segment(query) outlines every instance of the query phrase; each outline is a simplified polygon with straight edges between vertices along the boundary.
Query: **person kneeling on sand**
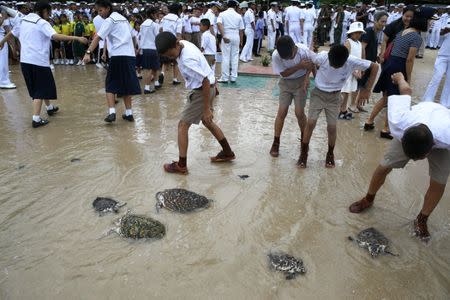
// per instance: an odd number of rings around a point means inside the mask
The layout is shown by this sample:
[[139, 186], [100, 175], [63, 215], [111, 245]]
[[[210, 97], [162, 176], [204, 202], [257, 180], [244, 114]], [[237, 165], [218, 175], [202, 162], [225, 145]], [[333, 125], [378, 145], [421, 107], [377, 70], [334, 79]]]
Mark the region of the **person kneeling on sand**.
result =
[[422, 102], [411, 107], [411, 90], [402, 73], [394, 73], [392, 77], [393, 82], [399, 86], [400, 95], [389, 96], [388, 103], [389, 124], [394, 138], [391, 143], [380, 164], [375, 171], [372, 177], [367, 194], [364, 198], [352, 204], [348, 209], [353, 213], [360, 213], [372, 206], [376, 194], [393, 168], [403, 168], [410, 159], [417, 160], [427, 158], [429, 163], [430, 184], [424, 198], [423, 207], [414, 222], [414, 229], [416, 236], [427, 242], [430, 238], [427, 226], [427, 219], [442, 198], [450, 172], [450, 111], [445, 106], [432, 102]]

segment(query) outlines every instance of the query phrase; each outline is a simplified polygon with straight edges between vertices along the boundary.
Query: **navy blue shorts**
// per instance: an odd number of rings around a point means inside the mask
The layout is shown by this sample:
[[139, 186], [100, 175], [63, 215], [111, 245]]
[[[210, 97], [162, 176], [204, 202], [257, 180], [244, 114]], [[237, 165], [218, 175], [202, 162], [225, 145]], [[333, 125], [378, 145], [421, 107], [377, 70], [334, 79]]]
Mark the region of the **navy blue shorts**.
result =
[[21, 63], [21, 67], [23, 75], [29, 94], [32, 99], [49, 100], [57, 100], [57, 94], [56, 87], [53, 75], [51, 71], [50, 67], [46, 67], [25, 63]]
[[158, 54], [156, 50], [152, 49], [143, 49], [142, 60], [142, 68], [145, 69], [156, 70], [160, 69], [160, 59]]
[[105, 92], [110, 93], [117, 94], [126, 96], [129, 95], [136, 95], [141, 94], [141, 89], [139, 81], [137, 77], [135, 68], [136, 66], [136, 58], [129, 56], [112, 56], [109, 60], [109, 65], [106, 77], [105, 84]]
[[386, 92], [387, 96], [396, 95], [400, 94], [398, 86], [393, 83], [391, 77], [394, 73], [401, 72], [404, 76], [407, 81], [406, 70], [406, 59], [404, 58], [394, 56], [390, 56], [388, 60], [382, 65], [382, 70], [379, 78], [377, 83], [374, 88], [373, 92], [375, 93]]

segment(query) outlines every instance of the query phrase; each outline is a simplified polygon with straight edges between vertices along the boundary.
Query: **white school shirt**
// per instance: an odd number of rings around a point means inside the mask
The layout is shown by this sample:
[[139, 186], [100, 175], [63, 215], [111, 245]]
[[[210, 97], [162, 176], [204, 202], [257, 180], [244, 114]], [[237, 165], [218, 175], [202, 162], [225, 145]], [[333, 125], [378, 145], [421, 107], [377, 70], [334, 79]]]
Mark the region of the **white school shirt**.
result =
[[52, 36], [56, 34], [56, 32], [48, 22], [35, 13], [30, 13], [23, 18], [19, 26], [14, 26], [11, 33], [20, 40], [21, 45], [20, 56], [20, 62], [45, 67], [49, 67], [50, 43]]
[[[272, 31], [278, 29], [277, 16], [277, 14], [271, 9], [269, 9], [268, 13], [268, 17], [267, 24], [268, 28]], [[275, 27], [276, 28], [272, 28], [272, 22], [271, 22], [272, 20]]]
[[216, 39], [214, 35], [208, 30], [204, 32], [201, 37], [201, 48], [205, 49], [204, 50], [203, 53], [206, 55], [215, 55], [217, 51], [216, 43]]
[[190, 20], [190, 16], [188, 15], [183, 15], [182, 18], [183, 27], [184, 33], [192, 33], [192, 30]]
[[156, 23], [150, 19], [146, 19], [141, 25], [140, 32], [141, 37], [140, 46], [141, 49], [151, 49], [156, 50], [155, 39], [156, 37], [159, 33], [159, 24]]
[[[93, 22], [95, 29], [95, 30], [97, 33], [99, 32], [102, 25], [104, 21], [104, 20], [100, 15], [96, 15], [98, 16], [94, 17]], [[104, 48], [104, 42], [105, 41], [101, 40], [99, 42], [99, 48], [102, 49]]]
[[255, 16], [253, 10], [250, 8], [245, 12], [244, 17], [245, 29], [248, 30], [253, 30], [253, 26], [252, 28], [251, 24], [253, 22], [255, 26]]
[[412, 126], [420, 124], [424, 124], [429, 128], [433, 135], [435, 146], [434, 144], [433, 148], [445, 149], [450, 150], [450, 110], [440, 104], [432, 102], [420, 102], [419, 104], [411, 106], [411, 96], [407, 95], [393, 95], [388, 98], [388, 116], [390, 132], [395, 139], [401, 140], [406, 130]]
[[[296, 43], [297, 49], [298, 47], [296, 55], [293, 59], [282, 59], [279, 54], [277, 50], [274, 51], [272, 55], [272, 67], [275, 74], [281, 75], [280, 73], [300, 63], [302, 60], [307, 59], [312, 60], [316, 54], [308, 49], [309, 48], [300, 43]], [[305, 69], [301, 69], [287, 77], [281, 77], [287, 79], [294, 79], [299, 78], [305, 75], [307, 71]]]
[[182, 21], [177, 15], [170, 13], [168, 14], [162, 18], [161, 22], [161, 26], [162, 26], [164, 32], [170, 32], [176, 36], [177, 34], [181, 34], [183, 25]]
[[190, 23], [193, 34], [194, 33], [200, 32], [200, 25], [196, 25], [193, 23], [200, 23], [200, 21], [201, 19], [197, 17], [194, 16], [190, 18]]
[[223, 25], [224, 31], [224, 37], [237, 36], [239, 36], [239, 31], [244, 29], [244, 25], [243, 20], [241, 15], [236, 12], [233, 8], [228, 8], [227, 10], [219, 14], [217, 21], [217, 23], [221, 23]]
[[133, 31], [127, 19], [117, 12], [112, 12], [109, 17], [105, 19], [97, 35], [102, 39], [107, 39], [108, 43], [108, 52], [110, 57], [115, 56], [128, 56], [135, 57], [134, 45], [133, 44], [131, 31]]
[[318, 67], [315, 79], [315, 86], [319, 89], [326, 92], [333, 92], [340, 91], [343, 87], [348, 77], [352, 74], [354, 70], [359, 70], [363, 71], [368, 69], [372, 62], [367, 60], [360, 59], [351, 55], [348, 58], [346, 62], [342, 67], [337, 69], [330, 66], [328, 58], [328, 52], [323, 51], [315, 56], [312, 60]]
[[179, 41], [185, 47], [183, 47], [179, 56], [176, 60], [177, 60], [179, 70], [185, 81], [185, 85], [187, 89], [196, 89], [202, 86], [203, 79], [207, 77], [212, 85], [215, 83], [215, 78], [213, 70], [210, 67], [206, 59], [199, 49], [193, 44], [184, 40]]

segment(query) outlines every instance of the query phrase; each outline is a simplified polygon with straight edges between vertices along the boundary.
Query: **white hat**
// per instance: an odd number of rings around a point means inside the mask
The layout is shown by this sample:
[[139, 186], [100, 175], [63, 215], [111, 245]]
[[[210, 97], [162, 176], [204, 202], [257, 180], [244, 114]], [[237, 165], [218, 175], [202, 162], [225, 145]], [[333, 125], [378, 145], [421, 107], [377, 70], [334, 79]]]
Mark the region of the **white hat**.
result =
[[240, 3], [239, 7], [242, 8], [248, 8], [248, 3], [245, 1], [244, 1]]
[[445, 8], [450, 9], [450, 5], [449, 5]]
[[347, 34], [350, 34], [356, 32], [360, 32], [365, 33], [363, 23], [361, 22], [354, 22], [352, 23], [351, 24], [349, 30], [348, 29]]

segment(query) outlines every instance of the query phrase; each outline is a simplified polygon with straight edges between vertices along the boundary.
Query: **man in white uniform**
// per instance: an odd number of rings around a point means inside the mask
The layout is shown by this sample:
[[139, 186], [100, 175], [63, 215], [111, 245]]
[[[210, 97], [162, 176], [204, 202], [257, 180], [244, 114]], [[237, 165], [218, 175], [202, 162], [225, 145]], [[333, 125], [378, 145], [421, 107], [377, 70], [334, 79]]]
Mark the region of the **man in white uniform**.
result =
[[[227, 10], [219, 14], [217, 21], [219, 31], [222, 36], [221, 48], [222, 50], [222, 73], [219, 82], [224, 83], [228, 83], [228, 81], [235, 82], [238, 76], [239, 48], [242, 44], [244, 25], [242, 17], [235, 10], [238, 5], [238, 1], [230, 0], [227, 4], [228, 8]], [[229, 73], [231, 68], [231, 74]]]
[[316, 18], [315, 9], [314, 9], [312, 4], [308, 3], [306, 8], [304, 12], [304, 27], [303, 44], [305, 44], [309, 49], [312, 45], [313, 35]]
[[268, 51], [270, 51], [274, 50], [276, 37], [278, 26], [277, 18], [278, 8], [278, 4], [275, 2], [270, 3], [271, 7], [268, 12], [268, 34], [267, 32], [268, 38], [268, 42], [267, 47]]
[[292, 2], [291, 6], [287, 7], [286, 10], [286, 15], [285, 19], [286, 25], [286, 30], [289, 36], [293, 39], [294, 43], [299, 43], [303, 42], [301, 37], [303, 34], [300, 23], [303, 18], [302, 12], [298, 6], [298, 0], [293, 0], [290, 2]]
[[[241, 53], [240, 60], [244, 62], [248, 62], [253, 60], [252, 55], [252, 50], [254, 41], [255, 31], [255, 15], [254, 10], [256, 7], [255, 3], [253, 1], [251, 1], [246, 4], [247, 8], [248, 8], [244, 15], [245, 33], [246, 38], [246, 42], [244, 48], [243, 48]], [[241, 3], [241, 5], [243, 4], [245, 3]]]
[[[15, 89], [16, 85], [10, 81], [9, 75], [8, 46], [4, 46], [0, 51], [0, 89]], [[0, 16], [0, 40], [2, 40], [6, 33], [5, 27], [10, 27], [10, 20], [6, 14], [2, 13]]]

